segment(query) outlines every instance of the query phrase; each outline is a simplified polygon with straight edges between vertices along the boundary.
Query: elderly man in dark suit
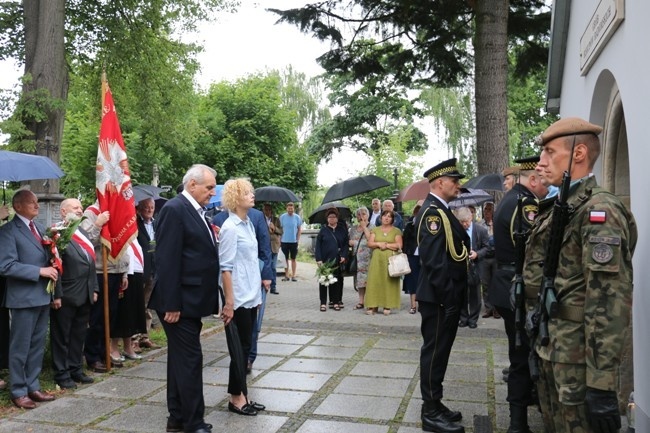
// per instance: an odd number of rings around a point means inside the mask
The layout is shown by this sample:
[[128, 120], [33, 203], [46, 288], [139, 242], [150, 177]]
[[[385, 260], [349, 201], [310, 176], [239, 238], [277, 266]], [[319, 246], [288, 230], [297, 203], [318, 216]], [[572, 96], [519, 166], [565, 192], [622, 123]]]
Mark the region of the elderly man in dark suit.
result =
[[35, 194], [28, 190], [20, 190], [13, 196], [12, 205], [16, 213], [15, 217], [0, 229], [0, 274], [6, 277], [6, 288], [5, 305], [11, 313], [9, 356], [9, 370], [10, 394], [13, 404], [20, 408], [31, 409], [36, 407], [35, 402], [42, 402], [54, 400], [55, 396], [41, 390], [39, 376], [41, 372], [49, 317], [50, 305], [57, 309], [61, 304], [60, 299], [53, 299], [53, 294], [46, 292], [49, 280], [57, 281], [56, 285], [60, 291], [59, 275], [57, 269], [50, 264], [50, 258], [42, 243], [43, 227], [32, 220], [39, 214], [38, 200]]
[[[158, 217], [155, 258], [157, 267], [157, 272], [149, 307], [156, 310], [168, 339], [167, 396], [168, 411], [167, 432], [210, 433], [213, 427], [204, 422], [205, 402], [204, 404], [202, 373], [203, 367], [200, 334], [202, 326], [201, 318], [218, 311], [218, 289], [219, 263], [216, 236], [211, 225], [204, 217], [204, 207], [215, 194], [216, 172], [208, 166], [197, 164], [191, 167], [183, 178], [184, 191], [165, 204]], [[226, 303], [221, 314], [229, 320], [233, 317], [233, 305]]]
[[481, 307], [480, 275], [479, 270], [480, 262], [486, 255], [488, 251], [488, 241], [489, 237], [487, 229], [483, 226], [478, 224], [474, 224], [473, 215], [470, 209], [466, 207], [462, 207], [453, 211], [463, 227], [467, 232], [471, 240], [469, 251], [468, 283], [467, 288], [464, 292], [462, 308], [460, 314], [459, 326], [464, 327], [468, 326], [472, 329], [476, 329]]
[[[139, 202], [136, 207], [138, 218], [137, 217], [138, 233], [137, 240], [142, 248], [144, 261], [143, 268], [143, 273], [145, 306], [149, 302], [153, 288], [153, 281], [155, 273], [155, 222], [153, 216], [155, 209], [155, 202], [153, 198], [147, 198]], [[160, 347], [149, 339], [148, 333], [145, 333], [140, 335], [137, 345], [143, 348], [153, 349]], [[152, 321], [152, 316], [148, 309], [146, 311], [146, 328], [148, 332], [151, 329]]]
[[[61, 279], [62, 287], [61, 308], [52, 311], [50, 326], [52, 358], [55, 382], [63, 389], [73, 389], [77, 387], [76, 383], [92, 383], [94, 379], [84, 374], [82, 361], [83, 357], [83, 347], [89, 320], [91, 305], [97, 300], [99, 289], [96, 275], [94, 247], [87, 233], [78, 227], [70, 242], [61, 254], [65, 271]], [[70, 213], [75, 218], [81, 218], [83, 214], [83, 208], [80, 201], [72, 197], [61, 202], [60, 211], [62, 219], [70, 218]]]

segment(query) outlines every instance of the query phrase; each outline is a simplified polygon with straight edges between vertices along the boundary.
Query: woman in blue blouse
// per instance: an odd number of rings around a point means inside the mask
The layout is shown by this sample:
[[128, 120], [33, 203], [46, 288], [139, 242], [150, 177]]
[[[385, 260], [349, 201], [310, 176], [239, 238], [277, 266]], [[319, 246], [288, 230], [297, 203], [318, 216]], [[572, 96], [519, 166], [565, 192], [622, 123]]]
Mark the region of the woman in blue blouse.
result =
[[330, 300], [333, 304], [333, 309], [338, 312], [342, 303], [343, 275], [342, 277], [341, 267], [348, 258], [348, 244], [349, 238], [345, 223], [338, 220], [339, 213], [337, 207], [332, 207], [326, 211], [327, 224], [322, 227], [316, 239], [315, 252], [315, 259], [319, 267], [324, 263], [333, 261], [335, 265], [334, 277], [338, 280], [328, 286], [319, 283], [320, 311], [327, 311], [327, 296], [329, 291]]
[[[254, 228], [246, 213], [254, 206], [254, 188], [248, 180], [242, 178], [227, 181], [223, 187], [222, 202], [229, 211], [229, 216], [222, 225], [219, 234], [219, 255], [222, 285], [227, 303], [232, 299], [234, 313], [233, 320], [237, 327], [244, 358], [240, 360], [231, 353], [231, 358], [228, 391], [231, 395], [228, 407], [229, 411], [242, 415], [256, 415], [258, 411], [266, 409], [263, 405], [248, 400], [245, 393], [246, 383], [241, 383], [242, 379], [236, 372], [245, 369], [250, 350], [252, 332], [256, 319], [258, 307], [261, 303], [261, 275], [258, 260], [258, 246]], [[234, 362], [242, 362], [240, 369], [236, 368]]]

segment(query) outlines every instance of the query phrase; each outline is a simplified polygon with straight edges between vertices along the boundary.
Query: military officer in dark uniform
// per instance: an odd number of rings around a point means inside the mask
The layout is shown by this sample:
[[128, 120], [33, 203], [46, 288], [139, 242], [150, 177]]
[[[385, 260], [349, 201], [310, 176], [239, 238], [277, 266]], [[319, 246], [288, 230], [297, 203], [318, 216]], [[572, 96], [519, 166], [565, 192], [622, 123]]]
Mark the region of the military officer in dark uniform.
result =
[[466, 176], [458, 172], [455, 158], [442, 162], [424, 173], [430, 184], [430, 191], [416, 218], [418, 249], [421, 265], [416, 295], [422, 319], [421, 330], [423, 341], [420, 358], [421, 388], [423, 403], [421, 415], [423, 430], [446, 433], [464, 433], [464, 427], [456, 423], [462, 419], [461, 412], [449, 410], [442, 402], [443, 392], [442, 384], [447, 367], [451, 349], [457, 332], [463, 295], [467, 287], [468, 250], [471, 241], [465, 230], [449, 209], [448, 203], [460, 194], [459, 180]]
[[497, 264], [497, 269], [493, 277], [489, 299], [504, 320], [509, 346], [508, 351], [510, 364], [509, 371], [507, 400], [510, 406], [510, 425], [507, 433], [530, 433], [527, 422], [527, 407], [531, 402], [533, 387], [528, 366], [529, 342], [525, 332], [520, 329], [519, 336], [520, 346], [516, 345], [515, 311], [512, 306], [511, 291], [512, 282], [515, 275], [516, 247], [516, 234], [522, 236], [519, 241], [523, 243], [538, 213], [538, 200], [546, 196], [547, 191], [535, 169], [539, 156], [516, 160], [516, 184], [506, 193], [496, 209], [494, 220], [495, 257]]

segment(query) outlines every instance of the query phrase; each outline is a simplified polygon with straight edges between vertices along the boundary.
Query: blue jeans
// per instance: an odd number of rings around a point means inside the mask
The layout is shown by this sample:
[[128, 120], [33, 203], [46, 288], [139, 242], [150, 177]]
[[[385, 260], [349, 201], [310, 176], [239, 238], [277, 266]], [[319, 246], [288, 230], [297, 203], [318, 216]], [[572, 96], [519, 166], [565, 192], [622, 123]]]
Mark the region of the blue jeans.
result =
[[275, 290], [276, 289], [277, 269], [276, 270], [277, 266], [278, 253], [271, 253], [271, 259], [272, 275], [271, 286], [271, 290]]

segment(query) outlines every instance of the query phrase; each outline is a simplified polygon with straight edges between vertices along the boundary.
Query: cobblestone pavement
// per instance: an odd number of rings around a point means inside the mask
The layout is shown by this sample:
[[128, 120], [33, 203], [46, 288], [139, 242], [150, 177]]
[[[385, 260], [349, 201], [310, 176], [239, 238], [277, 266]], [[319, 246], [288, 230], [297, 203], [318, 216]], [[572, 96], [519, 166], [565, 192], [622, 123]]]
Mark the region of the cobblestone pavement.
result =
[[[242, 417], [227, 411], [227, 387], [229, 359], [222, 327], [219, 323], [205, 331], [203, 339], [204, 363], [203, 379], [206, 404], [206, 422], [214, 424], [214, 431], [237, 431], [275, 433], [413, 433], [421, 431], [419, 378], [420, 316], [408, 314], [408, 296], [402, 295], [402, 308], [389, 316], [377, 315], [369, 316], [352, 308], [358, 301], [350, 278], [346, 278], [344, 293], [345, 309], [320, 312], [314, 265], [299, 263], [298, 282], [278, 282], [279, 295], [268, 295], [265, 318], [258, 348], [258, 356], [249, 379], [249, 398], [266, 405], [267, 410], [254, 417]], [[18, 412], [0, 422], [0, 433], [11, 432], [95, 433], [104, 432], [164, 432], [167, 413], [165, 403], [166, 348], [146, 353], [144, 360], [96, 377], [97, 382], [62, 394], [53, 402], [39, 405], [38, 409]], [[468, 432], [506, 432], [508, 423], [506, 388], [501, 371], [507, 364], [507, 343], [501, 320], [481, 319], [478, 329], [461, 328], [453, 348], [445, 383], [445, 404], [463, 413], [463, 424]], [[530, 408], [529, 415], [532, 431], [541, 432], [541, 420], [535, 408]]]

